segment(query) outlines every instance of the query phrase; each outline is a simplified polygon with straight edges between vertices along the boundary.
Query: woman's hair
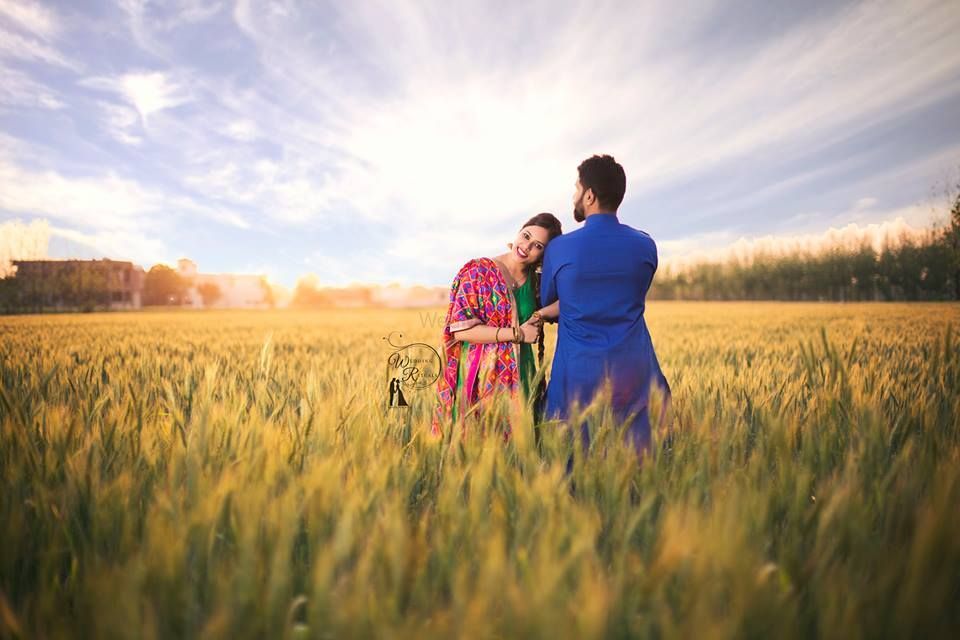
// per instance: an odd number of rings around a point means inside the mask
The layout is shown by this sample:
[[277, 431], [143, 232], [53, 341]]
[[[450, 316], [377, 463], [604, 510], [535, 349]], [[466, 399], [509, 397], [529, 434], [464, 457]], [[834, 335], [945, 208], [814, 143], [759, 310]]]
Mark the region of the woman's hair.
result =
[[562, 234], [561, 222], [552, 214], [544, 212], [537, 214], [528, 220], [522, 227], [523, 228], [530, 226], [538, 226], [545, 229], [548, 234], [548, 242], [552, 240], [556, 237]]
[[[552, 214], [544, 212], [536, 215], [529, 219], [522, 227], [537, 226], [544, 228], [548, 235], [548, 242], [562, 234], [561, 222]], [[545, 379], [541, 378], [540, 383], [534, 393], [534, 412], [535, 422], [539, 422], [539, 417], [545, 392]], [[542, 257], [529, 276], [534, 278], [533, 283], [535, 302], [535, 306], [539, 306], [541, 273], [539, 268], [542, 263]], [[537, 342], [538, 348], [538, 370], [543, 368], [544, 352], [544, 334], [542, 329]]]

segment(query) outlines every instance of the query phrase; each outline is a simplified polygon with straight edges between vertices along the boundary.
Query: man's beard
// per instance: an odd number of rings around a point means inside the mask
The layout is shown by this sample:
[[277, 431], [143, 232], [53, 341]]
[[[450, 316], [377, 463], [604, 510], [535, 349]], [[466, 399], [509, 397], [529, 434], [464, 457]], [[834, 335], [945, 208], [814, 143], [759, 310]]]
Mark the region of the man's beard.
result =
[[574, 217], [575, 221], [579, 222], [583, 222], [585, 219], [585, 214], [582, 201], [583, 199], [582, 195], [574, 205]]

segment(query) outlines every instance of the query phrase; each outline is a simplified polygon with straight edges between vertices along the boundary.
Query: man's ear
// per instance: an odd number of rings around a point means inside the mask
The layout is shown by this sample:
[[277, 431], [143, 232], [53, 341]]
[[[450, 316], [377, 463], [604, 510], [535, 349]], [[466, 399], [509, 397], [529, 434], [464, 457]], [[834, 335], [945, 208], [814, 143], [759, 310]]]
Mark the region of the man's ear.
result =
[[588, 206], [594, 202], [595, 202], [596, 198], [595, 194], [591, 188], [587, 188], [587, 189], [584, 193], [584, 205]]

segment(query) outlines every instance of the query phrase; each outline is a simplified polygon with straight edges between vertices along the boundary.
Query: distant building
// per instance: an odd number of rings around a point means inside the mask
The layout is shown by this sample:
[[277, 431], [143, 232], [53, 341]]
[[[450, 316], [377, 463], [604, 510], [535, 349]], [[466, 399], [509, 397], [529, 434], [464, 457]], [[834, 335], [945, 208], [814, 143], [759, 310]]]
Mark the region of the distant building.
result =
[[403, 286], [396, 283], [385, 286], [355, 284], [344, 287], [320, 287], [315, 276], [311, 276], [300, 279], [288, 306], [305, 309], [316, 308], [412, 308], [445, 306], [449, 298], [449, 289], [445, 287]]
[[[187, 284], [187, 290], [184, 300], [184, 306], [196, 308], [210, 307], [215, 308], [270, 308], [271, 304], [271, 291], [265, 275], [241, 274], [208, 274], [198, 273], [196, 264], [191, 260], [185, 258], [178, 260], [177, 271]], [[206, 305], [203, 296], [205, 285], [213, 285], [217, 292], [211, 304]]]
[[56, 308], [60, 309], [79, 308], [138, 309], [142, 306], [141, 298], [144, 284], [144, 269], [130, 262], [104, 259], [100, 260], [12, 260], [20, 305], [30, 308]]
[[378, 306], [398, 308], [411, 307], [423, 307], [442, 306], [448, 303], [449, 295], [449, 287], [402, 286], [393, 284], [385, 287], [379, 287], [374, 289], [371, 296], [372, 302]]

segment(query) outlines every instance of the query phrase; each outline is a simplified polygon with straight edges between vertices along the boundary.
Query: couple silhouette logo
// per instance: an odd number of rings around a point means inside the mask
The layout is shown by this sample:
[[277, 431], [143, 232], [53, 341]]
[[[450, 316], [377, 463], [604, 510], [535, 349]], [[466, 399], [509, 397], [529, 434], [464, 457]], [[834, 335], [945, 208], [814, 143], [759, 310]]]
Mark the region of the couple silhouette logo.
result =
[[388, 405], [390, 408], [403, 407], [409, 406], [403, 393], [402, 386], [403, 386], [399, 378], [394, 377], [390, 380], [389, 384], [388, 399], [389, 397]]
[[404, 337], [399, 332], [394, 332], [383, 338], [393, 349], [387, 360], [386, 376], [388, 380], [387, 393], [387, 408], [409, 407], [410, 400], [405, 393], [430, 388], [438, 379], [441, 367], [440, 356], [436, 349], [424, 343], [397, 344], [392, 341], [395, 333], [400, 338]]

